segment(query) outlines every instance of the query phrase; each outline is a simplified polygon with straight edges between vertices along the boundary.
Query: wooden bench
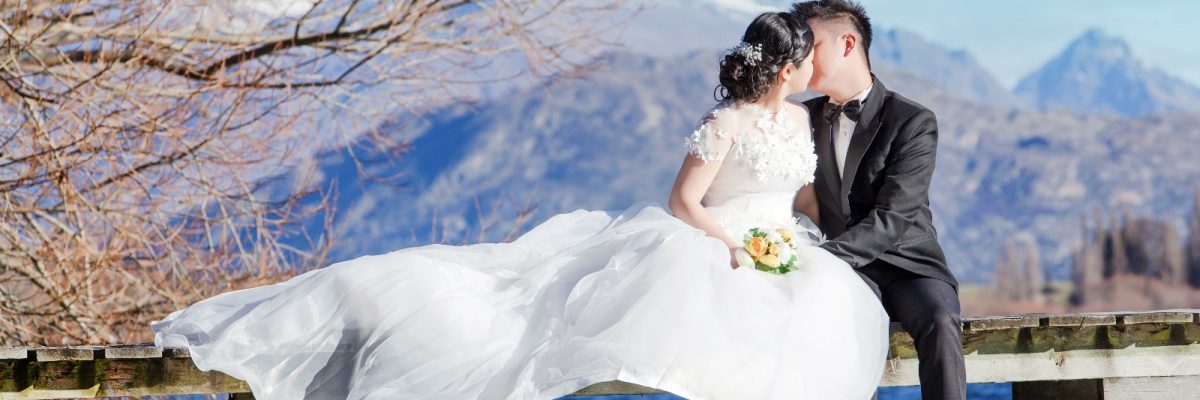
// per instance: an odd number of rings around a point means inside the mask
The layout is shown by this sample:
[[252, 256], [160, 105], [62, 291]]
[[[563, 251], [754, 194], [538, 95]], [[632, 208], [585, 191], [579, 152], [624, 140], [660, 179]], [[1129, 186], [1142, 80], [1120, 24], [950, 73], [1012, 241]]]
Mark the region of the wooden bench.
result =
[[[1200, 399], [1200, 308], [1143, 312], [1093, 313], [1058, 315], [1022, 315], [965, 319], [963, 346], [969, 383], [1012, 382], [1013, 399]], [[0, 348], [0, 399], [36, 399], [212, 393], [235, 393], [235, 398], [250, 398], [246, 383], [217, 371], [199, 371], [191, 361], [187, 349], [157, 348], [150, 344], [133, 345]], [[881, 386], [917, 385], [917, 362], [910, 335], [893, 324], [891, 352]], [[663, 393], [655, 389], [615, 381], [593, 385], [574, 393], [583, 395]]]

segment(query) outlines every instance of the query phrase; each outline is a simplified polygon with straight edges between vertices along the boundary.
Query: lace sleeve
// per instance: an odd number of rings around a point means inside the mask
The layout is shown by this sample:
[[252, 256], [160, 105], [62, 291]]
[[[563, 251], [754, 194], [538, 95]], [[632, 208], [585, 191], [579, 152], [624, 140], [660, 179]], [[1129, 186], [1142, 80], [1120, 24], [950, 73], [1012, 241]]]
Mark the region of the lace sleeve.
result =
[[733, 140], [727, 131], [722, 129], [717, 109], [705, 115], [685, 142], [685, 147], [688, 153], [695, 155], [706, 163], [723, 160], [733, 145]]

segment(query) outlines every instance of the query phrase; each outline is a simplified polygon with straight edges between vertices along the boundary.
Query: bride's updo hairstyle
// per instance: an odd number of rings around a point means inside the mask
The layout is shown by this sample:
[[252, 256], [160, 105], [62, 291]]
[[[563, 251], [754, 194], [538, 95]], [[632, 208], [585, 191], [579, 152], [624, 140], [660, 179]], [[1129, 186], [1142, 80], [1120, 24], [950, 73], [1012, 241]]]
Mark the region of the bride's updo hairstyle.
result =
[[777, 74], [788, 63], [799, 65], [812, 49], [813, 34], [807, 23], [786, 12], [767, 12], [756, 17], [747, 28], [739, 45], [729, 50], [720, 62], [719, 85], [716, 89], [716, 99], [723, 101], [731, 99], [737, 102], [753, 102], [761, 98], [776, 81]]

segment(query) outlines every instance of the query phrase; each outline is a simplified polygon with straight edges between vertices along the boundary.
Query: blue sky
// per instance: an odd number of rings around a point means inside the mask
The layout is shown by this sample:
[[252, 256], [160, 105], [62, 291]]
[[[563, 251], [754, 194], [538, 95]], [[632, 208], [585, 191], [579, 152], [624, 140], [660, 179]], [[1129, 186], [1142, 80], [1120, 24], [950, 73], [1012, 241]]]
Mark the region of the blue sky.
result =
[[1200, 13], [1200, 1], [1184, 0], [1159, 1], [1061, 0], [950, 1], [942, 0], [864, 0], [863, 4], [874, 21], [880, 25], [914, 31], [938, 43], [968, 50], [990, 69], [1003, 84], [1011, 88], [1022, 77], [1039, 67], [1087, 29], [1097, 27], [1129, 42], [1136, 55], [1148, 64], [1195, 84], [1200, 85], [1200, 26], [1195, 22]]
[[[877, 28], [898, 28], [915, 32], [936, 43], [970, 52], [1009, 89], [1020, 79], [1040, 66], [1067, 46], [1069, 42], [1091, 28], [1098, 27], [1110, 34], [1127, 40], [1139, 58], [1153, 66], [1200, 87], [1200, 29], [1195, 21], [1200, 14], [1200, 1], [1174, 0], [1121, 1], [1113, 0], [1015, 0], [993, 1], [961, 0], [861, 0]], [[772, 0], [643, 0], [652, 10], [638, 18], [650, 19], [663, 36], [676, 35], [677, 40], [694, 46], [719, 48], [732, 46], [754, 13], [764, 10], [785, 9], [792, 1]], [[662, 15], [654, 16], [654, 9], [658, 9]]]

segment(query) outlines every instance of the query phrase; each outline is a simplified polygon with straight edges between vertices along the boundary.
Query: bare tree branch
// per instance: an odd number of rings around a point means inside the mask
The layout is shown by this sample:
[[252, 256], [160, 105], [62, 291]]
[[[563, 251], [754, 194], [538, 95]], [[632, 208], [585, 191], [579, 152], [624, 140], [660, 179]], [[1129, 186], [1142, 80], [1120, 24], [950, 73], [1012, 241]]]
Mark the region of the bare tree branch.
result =
[[[393, 161], [409, 148], [405, 135], [379, 126], [403, 127], [403, 120], [443, 103], [470, 99], [477, 86], [516, 79], [542, 81], [583, 69], [608, 22], [605, 11], [617, 11], [621, 1], [320, 0], [287, 2], [255, 0], [0, 0], [0, 336], [7, 345], [56, 345], [150, 341], [148, 323], [177, 308], [221, 292], [275, 282], [324, 265], [333, 237], [332, 185], [296, 167], [310, 153], [348, 143], [365, 146]], [[511, 218], [515, 233], [530, 214], [523, 210]], [[500, 218], [489, 218], [479, 232], [499, 225]]]

